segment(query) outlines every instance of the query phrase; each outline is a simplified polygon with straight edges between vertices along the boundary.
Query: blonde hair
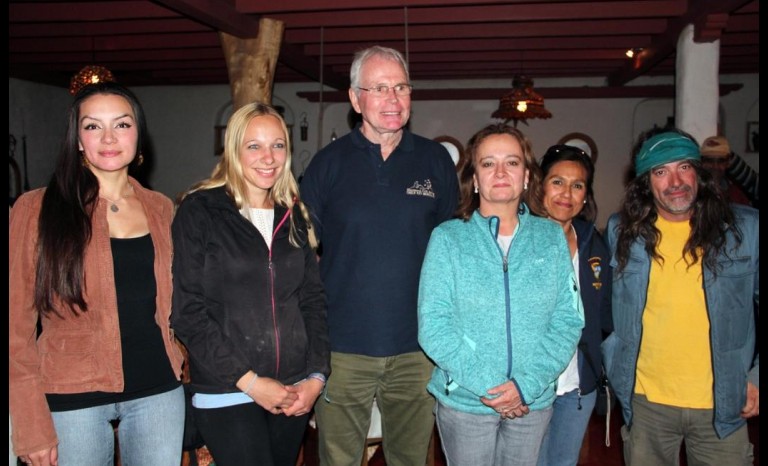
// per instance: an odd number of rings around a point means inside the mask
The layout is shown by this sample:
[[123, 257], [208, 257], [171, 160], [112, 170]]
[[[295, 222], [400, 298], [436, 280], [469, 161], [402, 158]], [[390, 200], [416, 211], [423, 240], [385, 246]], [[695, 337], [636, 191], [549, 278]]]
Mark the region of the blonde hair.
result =
[[[298, 185], [291, 171], [291, 147], [288, 129], [284, 120], [277, 110], [270, 106], [260, 102], [255, 102], [243, 106], [232, 114], [228, 122], [224, 140], [224, 150], [220, 161], [214, 168], [210, 177], [194, 185], [184, 196], [197, 191], [215, 188], [223, 186], [231, 197], [240, 211], [247, 211], [248, 188], [240, 158], [240, 148], [243, 142], [248, 124], [256, 117], [265, 116], [272, 116], [278, 119], [286, 139], [286, 158], [280, 174], [270, 190], [268, 195], [275, 205], [280, 205], [291, 211], [295, 205], [299, 208], [302, 216], [307, 226], [307, 238], [312, 248], [317, 248], [318, 243], [307, 207], [300, 201]], [[300, 248], [297, 229], [292, 215], [290, 221], [290, 244]]]

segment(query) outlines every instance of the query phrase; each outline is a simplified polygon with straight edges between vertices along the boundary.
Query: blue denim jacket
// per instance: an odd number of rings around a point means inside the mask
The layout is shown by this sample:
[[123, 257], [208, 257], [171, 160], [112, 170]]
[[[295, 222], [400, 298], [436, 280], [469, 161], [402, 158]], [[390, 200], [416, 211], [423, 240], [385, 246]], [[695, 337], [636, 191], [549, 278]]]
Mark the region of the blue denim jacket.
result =
[[[704, 284], [707, 309], [710, 322], [710, 333], [714, 383], [714, 428], [720, 438], [724, 438], [742, 426], [746, 421], [739, 416], [746, 399], [746, 382], [752, 382], [759, 390], [759, 354], [755, 355], [755, 310], [759, 305], [759, 212], [748, 207], [733, 205], [737, 224], [743, 236], [742, 242], [737, 248], [732, 234], [728, 233], [726, 249], [730, 257], [721, 256], [717, 259], [721, 267], [717, 275], [704, 266]], [[621, 404], [625, 423], [631, 427], [632, 416], [631, 399], [634, 393], [636, 370], [642, 332], [642, 314], [645, 306], [651, 262], [642, 242], [636, 241], [631, 247], [629, 260], [623, 272], [613, 274], [612, 305], [614, 331], [602, 345], [608, 377]], [[619, 216], [615, 213], [608, 221], [607, 237], [612, 256], [611, 265], [614, 269], [617, 265], [615, 256]]]

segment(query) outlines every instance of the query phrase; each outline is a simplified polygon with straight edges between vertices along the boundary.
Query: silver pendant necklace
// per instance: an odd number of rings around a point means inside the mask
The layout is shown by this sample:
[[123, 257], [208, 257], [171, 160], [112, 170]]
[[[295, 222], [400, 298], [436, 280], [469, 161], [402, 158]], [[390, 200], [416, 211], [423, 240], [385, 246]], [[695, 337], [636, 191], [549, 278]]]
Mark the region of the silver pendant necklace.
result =
[[[117, 213], [120, 210], [116, 203], [116, 201], [108, 198], [102, 195], [98, 196], [104, 199], [109, 202], [109, 211], [110, 209], [113, 213]], [[121, 197], [118, 201], [122, 199]]]
[[[109, 210], [115, 213], [119, 212], [120, 209], [116, 203], [121, 200], [125, 199], [128, 196], [123, 196], [115, 200], [113, 200], [104, 196], [100, 194], [99, 197], [103, 198], [104, 199], [110, 203], [109, 208]], [[128, 185], [132, 192], [133, 190], [132, 185]]]

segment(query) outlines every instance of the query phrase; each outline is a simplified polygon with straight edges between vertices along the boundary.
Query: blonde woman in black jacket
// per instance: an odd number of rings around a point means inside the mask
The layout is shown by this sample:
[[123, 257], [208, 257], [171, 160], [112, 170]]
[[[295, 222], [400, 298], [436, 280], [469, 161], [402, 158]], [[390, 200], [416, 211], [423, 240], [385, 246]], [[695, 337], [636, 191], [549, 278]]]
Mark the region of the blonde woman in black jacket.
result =
[[290, 147], [286, 125], [278, 113], [266, 104], [252, 103], [236, 111], [228, 122], [223, 156], [210, 178], [193, 187], [182, 201], [173, 223], [174, 258], [173, 263], [174, 283], [172, 326], [189, 351], [194, 413], [199, 430], [217, 465], [294, 465], [311, 410], [329, 374], [329, 351], [325, 299], [314, 250], [317, 243], [306, 209], [298, 198], [298, 188], [290, 170]]

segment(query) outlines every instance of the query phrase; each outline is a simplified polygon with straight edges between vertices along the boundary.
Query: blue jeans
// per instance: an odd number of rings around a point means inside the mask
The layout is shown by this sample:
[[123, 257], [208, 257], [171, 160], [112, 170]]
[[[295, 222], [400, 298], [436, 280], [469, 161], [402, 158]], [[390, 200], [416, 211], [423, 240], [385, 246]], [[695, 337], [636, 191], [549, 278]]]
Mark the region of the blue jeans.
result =
[[69, 411], [53, 412], [52, 417], [59, 442], [58, 446], [59, 466], [112, 466], [114, 461], [114, 432], [110, 421], [119, 420], [118, 435], [121, 462], [122, 466], [178, 466], [181, 460], [185, 410], [184, 389], [180, 386], [170, 391], [129, 401]]
[[466, 413], [452, 409], [438, 402], [435, 411], [439, 432], [447, 466], [532, 466], [536, 465], [543, 436], [552, 415], [552, 409], [533, 411], [523, 417], [505, 420], [498, 415], [482, 415]]
[[585, 433], [596, 402], [597, 390], [585, 395], [580, 395], [577, 389], [560, 396], [557, 396], [553, 405], [553, 415], [543, 440], [538, 462], [538, 466], [576, 466], [578, 461]]

